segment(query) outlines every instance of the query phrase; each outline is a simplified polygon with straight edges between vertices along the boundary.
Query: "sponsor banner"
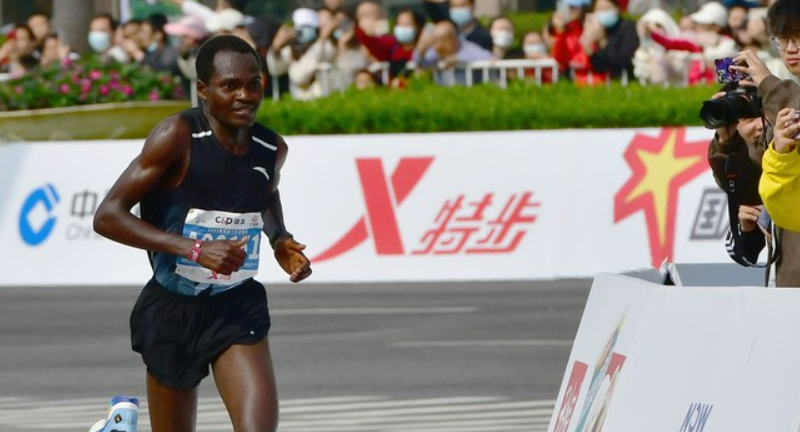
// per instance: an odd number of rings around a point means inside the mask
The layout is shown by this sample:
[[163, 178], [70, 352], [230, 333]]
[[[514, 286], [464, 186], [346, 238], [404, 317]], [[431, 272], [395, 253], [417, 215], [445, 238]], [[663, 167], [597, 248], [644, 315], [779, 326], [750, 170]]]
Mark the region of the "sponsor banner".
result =
[[[307, 252], [314, 262], [314, 282], [531, 279], [590, 276], [598, 272], [618, 272], [658, 266], [664, 261], [729, 263], [723, 241], [727, 225], [725, 195], [716, 188], [705, 158], [711, 132], [701, 128], [650, 129], [289, 137], [290, 154], [282, 176], [281, 193], [288, 229], [308, 247]], [[98, 204], [117, 177], [141, 148], [141, 141], [98, 142], [94, 141], [7, 145], [0, 148], [0, 175], [5, 180], [0, 186], [0, 261], [12, 264], [14, 270], [0, 278], [0, 284], [139, 284], [150, 275], [145, 253], [99, 239], [91, 230], [91, 220]], [[268, 253], [262, 253], [259, 278], [266, 281], [287, 280]]]
[[696, 432], [726, 430], [796, 431], [800, 417], [800, 372], [795, 372], [800, 352], [792, 341], [800, 328], [800, 317], [795, 312], [800, 305], [800, 291], [756, 288], [665, 287], [621, 276], [603, 274], [596, 277], [571, 353], [549, 428], [551, 432], [647, 431]]

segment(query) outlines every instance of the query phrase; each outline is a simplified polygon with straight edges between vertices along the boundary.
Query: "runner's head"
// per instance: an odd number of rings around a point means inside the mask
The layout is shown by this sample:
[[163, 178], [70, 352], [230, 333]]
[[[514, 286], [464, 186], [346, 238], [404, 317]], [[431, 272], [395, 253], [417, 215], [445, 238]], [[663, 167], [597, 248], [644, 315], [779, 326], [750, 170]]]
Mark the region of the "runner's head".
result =
[[221, 35], [210, 39], [201, 46], [196, 61], [198, 80], [197, 88], [199, 97], [204, 101], [208, 113], [224, 125], [238, 128], [251, 126], [255, 121], [255, 116], [263, 97], [262, 64], [259, 55], [245, 40], [232, 35]]

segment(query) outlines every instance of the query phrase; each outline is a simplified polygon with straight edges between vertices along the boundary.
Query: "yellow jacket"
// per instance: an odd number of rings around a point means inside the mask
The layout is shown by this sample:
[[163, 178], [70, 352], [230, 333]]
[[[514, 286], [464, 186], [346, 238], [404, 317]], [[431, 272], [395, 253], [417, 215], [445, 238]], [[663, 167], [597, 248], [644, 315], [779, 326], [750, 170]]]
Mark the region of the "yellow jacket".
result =
[[765, 207], [776, 226], [800, 233], [800, 155], [796, 149], [786, 153], [779, 153], [774, 150], [773, 142], [770, 144], [762, 159], [763, 172], [759, 184], [759, 192]]

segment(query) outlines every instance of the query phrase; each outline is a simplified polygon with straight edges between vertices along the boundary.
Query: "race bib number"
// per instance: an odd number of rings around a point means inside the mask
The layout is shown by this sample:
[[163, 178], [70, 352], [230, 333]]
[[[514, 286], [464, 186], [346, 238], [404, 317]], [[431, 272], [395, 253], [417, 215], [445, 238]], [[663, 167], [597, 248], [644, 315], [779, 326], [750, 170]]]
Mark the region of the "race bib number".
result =
[[206, 241], [219, 240], [239, 240], [246, 236], [250, 239], [243, 248], [247, 254], [244, 265], [237, 271], [230, 275], [222, 275], [205, 268], [185, 257], [178, 257], [176, 264], [176, 274], [195, 282], [223, 285], [235, 284], [258, 274], [260, 242], [263, 225], [261, 213], [234, 213], [197, 209], [192, 208], [188, 211], [183, 230], [183, 236], [196, 240]]

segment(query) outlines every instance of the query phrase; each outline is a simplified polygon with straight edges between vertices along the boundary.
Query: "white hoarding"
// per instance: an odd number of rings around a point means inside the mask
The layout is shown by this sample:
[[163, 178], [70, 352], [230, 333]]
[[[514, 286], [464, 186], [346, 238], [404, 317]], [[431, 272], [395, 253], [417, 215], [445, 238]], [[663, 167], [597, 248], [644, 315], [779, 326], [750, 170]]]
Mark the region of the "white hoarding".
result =
[[[653, 129], [288, 137], [290, 152], [282, 177], [281, 191], [288, 228], [308, 247], [307, 253], [314, 261], [314, 282], [346, 281], [495, 280], [590, 276], [598, 272], [616, 272], [650, 267], [669, 259], [679, 262], [729, 262], [723, 242], [726, 225], [725, 196], [715, 185], [705, 158], [711, 133], [703, 128]], [[150, 275], [145, 254], [98, 238], [91, 232], [91, 218], [97, 204], [130, 160], [140, 151], [142, 141], [66, 142], [17, 144], [0, 147], [0, 260], [9, 264], [0, 284], [139, 284]], [[269, 282], [286, 280], [275, 264], [263, 263], [260, 278]]]
[[595, 280], [573, 347], [549, 428], [551, 432], [649, 431], [656, 432], [750, 431], [761, 430], [795, 432], [800, 413], [800, 376], [795, 367], [800, 361], [800, 349], [793, 341], [800, 328], [800, 315], [794, 312], [800, 307], [800, 291], [762, 288], [666, 287], [620, 276], [599, 275]]

